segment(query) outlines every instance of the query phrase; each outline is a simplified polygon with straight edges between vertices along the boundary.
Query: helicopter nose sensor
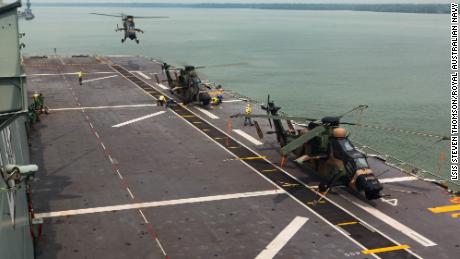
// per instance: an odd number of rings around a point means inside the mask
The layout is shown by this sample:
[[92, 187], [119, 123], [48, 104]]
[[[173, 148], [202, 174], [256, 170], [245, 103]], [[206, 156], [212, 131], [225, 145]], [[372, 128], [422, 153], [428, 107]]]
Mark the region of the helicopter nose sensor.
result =
[[380, 198], [381, 196], [380, 192], [383, 188], [382, 186], [376, 177], [371, 173], [369, 174], [361, 175], [357, 177], [356, 183], [357, 189], [361, 191], [364, 191], [365, 196], [367, 200], [371, 200]]

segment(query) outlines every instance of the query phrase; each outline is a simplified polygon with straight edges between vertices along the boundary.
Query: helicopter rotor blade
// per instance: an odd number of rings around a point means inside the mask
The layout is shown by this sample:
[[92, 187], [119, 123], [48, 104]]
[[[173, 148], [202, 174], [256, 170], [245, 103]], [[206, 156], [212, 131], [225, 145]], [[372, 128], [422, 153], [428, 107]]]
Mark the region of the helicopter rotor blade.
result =
[[[444, 136], [439, 134], [424, 132], [420, 132], [412, 130], [401, 129], [397, 128], [386, 127], [382, 126], [357, 123], [353, 126], [365, 128], [369, 128], [387, 131], [391, 132], [395, 132], [405, 134], [420, 136], [435, 138], [437, 138], [443, 140], [447, 140], [451, 139], [447, 136]], [[352, 125], [354, 124], [349, 124]]]
[[[269, 107], [270, 107], [269, 102], [270, 104], [270, 94], [268, 94], [267, 99], [267, 116], [271, 115], [270, 114]], [[271, 119], [269, 117], [268, 119], [271, 130], [273, 128], [272, 125]]]
[[340, 122], [340, 124], [349, 125], [355, 126], [360, 124], [357, 123], [347, 122]]
[[237, 114], [231, 115], [230, 118], [244, 117], [257, 118], [265, 118], [283, 120], [302, 121], [319, 121], [316, 119], [309, 118], [303, 117], [296, 117], [281, 115], [274, 115], [268, 114], [270, 115], [262, 114], [247, 114], [239, 113]]
[[209, 68], [226, 67], [237, 66], [248, 65], [248, 63], [246, 62], [241, 62], [239, 63], [220, 64], [215, 65], [199, 66], [195, 66], [195, 69], [202, 69]]
[[264, 135], [257, 121], [254, 120], [254, 124], [257, 132], [258, 137], [261, 139], [265, 138], [264, 137]]
[[169, 16], [133, 16], [133, 18], [138, 19], [158, 19], [169, 18]]
[[96, 13], [90, 13], [88, 14], [99, 15], [103, 16], [116, 17], [123, 17], [123, 15], [114, 15], [110, 14]]
[[348, 114], [349, 114], [356, 111], [360, 111], [364, 110], [368, 108], [368, 105], [359, 105], [350, 110], [346, 112], [339, 116], [337, 117], [340, 118], [341, 118]]
[[304, 134], [290, 142], [286, 145], [280, 149], [280, 150], [283, 155], [287, 155], [288, 154], [312, 139], [317, 136], [323, 133], [327, 129], [323, 126], [318, 126]]

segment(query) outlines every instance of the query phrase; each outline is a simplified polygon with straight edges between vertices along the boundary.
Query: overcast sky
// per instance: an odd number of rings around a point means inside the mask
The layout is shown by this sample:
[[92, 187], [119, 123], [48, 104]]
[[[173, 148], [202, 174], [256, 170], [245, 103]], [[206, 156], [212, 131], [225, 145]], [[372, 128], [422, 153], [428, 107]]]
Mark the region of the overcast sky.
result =
[[[124, 3], [128, 3], [132, 2], [139, 3], [369, 3], [367, 4], [374, 3], [450, 3], [456, 1], [450, 0], [137, 0], [133, 1], [121, 0], [31, 0], [32, 4], [35, 2], [57, 2], [61, 3], [70, 2], [79, 2], [83, 3], [94, 2], [103, 2]], [[14, 0], [4, 0], [4, 2], [14, 2]], [[26, 3], [26, 0], [22, 1]]]

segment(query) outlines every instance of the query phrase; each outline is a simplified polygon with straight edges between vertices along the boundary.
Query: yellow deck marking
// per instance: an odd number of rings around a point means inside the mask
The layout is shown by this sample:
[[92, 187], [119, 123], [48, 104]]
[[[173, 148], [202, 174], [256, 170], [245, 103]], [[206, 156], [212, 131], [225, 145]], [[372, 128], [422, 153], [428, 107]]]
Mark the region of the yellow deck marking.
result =
[[206, 128], [201, 130], [205, 131], [204, 132], [210, 131], [210, 129]]
[[195, 117], [195, 115], [182, 115], [183, 118], [191, 118]]
[[458, 205], [450, 205], [437, 207], [431, 208], [429, 208], [427, 209], [434, 213], [442, 213], [456, 211], [460, 210], [460, 204], [456, 204]]
[[407, 245], [399, 245], [397, 246], [393, 246], [380, 248], [372, 249], [363, 250], [362, 253], [365, 254], [373, 254], [377, 253], [388, 252], [393, 251], [407, 249], [411, 247]]
[[264, 170], [260, 171], [265, 173], [266, 172], [274, 172], [278, 170], [276, 169], [265, 169], [267, 170]]
[[253, 160], [260, 159], [264, 159], [267, 157], [265, 156], [255, 156], [253, 157], [248, 157], [238, 158], [238, 160]]
[[345, 222], [337, 224], [337, 226], [342, 226], [351, 225], [359, 223], [360, 222], [355, 221], [351, 221], [349, 222]]
[[240, 148], [240, 146], [235, 146], [231, 147], [228, 147], [229, 149], [233, 149]]
[[458, 218], [460, 215], [460, 213], [454, 213], [450, 215], [452, 216], [450, 217], [454, 218]]
[[216, 137], [213, 139], [217, 140], [221, 140], [223, 138], [219, 137]]

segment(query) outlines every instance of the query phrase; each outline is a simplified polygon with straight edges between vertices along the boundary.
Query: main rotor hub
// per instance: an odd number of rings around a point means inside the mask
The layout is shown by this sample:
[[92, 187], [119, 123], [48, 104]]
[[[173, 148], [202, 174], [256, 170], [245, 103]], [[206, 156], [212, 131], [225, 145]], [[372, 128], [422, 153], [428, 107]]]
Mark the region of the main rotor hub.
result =
[[271, 102], [268, 102], [268, 107], [267, 107], [263, 110], [266, 110], [270, 112], [271, 112], [272, 116], [273, 115], [277, 114], [278, 110], [282, 108], [277, 106], [276, 106], [273, 101], [269, 101]]
[[340, 122], [340, 118], [339, 117], [335, 117], [329, 116], [330, 117], [326, 117], [322, 118], [322, 124], [326, 124], [326, 125], [334, 127], [339, 126]]
[[190, 65], [186, 65], [188, 66], [185, 66], [185, 71], [189, 72], [195, 70], [195, 67]]

